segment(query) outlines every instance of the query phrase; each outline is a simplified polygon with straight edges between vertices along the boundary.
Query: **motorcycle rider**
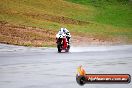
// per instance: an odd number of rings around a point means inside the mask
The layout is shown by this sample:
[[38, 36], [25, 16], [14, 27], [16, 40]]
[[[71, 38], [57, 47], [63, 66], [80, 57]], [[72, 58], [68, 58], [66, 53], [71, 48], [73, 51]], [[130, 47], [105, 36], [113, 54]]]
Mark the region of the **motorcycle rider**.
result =
[[69, 43], [71, 36], [69, 31], [67, 31], [69, 30], [65, 28], [61, 28], [57, 34], [56, 33], [56, 38], [59, 39], [65, 37], [67, 38], [68, 45], [70, 42]]

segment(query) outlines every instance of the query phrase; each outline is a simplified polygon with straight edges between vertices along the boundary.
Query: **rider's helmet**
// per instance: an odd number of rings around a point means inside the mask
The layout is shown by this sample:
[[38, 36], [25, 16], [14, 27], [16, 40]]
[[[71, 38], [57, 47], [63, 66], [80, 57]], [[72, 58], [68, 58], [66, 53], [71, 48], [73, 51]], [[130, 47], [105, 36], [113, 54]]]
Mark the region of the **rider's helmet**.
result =
[[67, 34], [65, 33], [67, 32], [65, 28], [61, 28], [60, 30], [60, 34], [61, 33]]

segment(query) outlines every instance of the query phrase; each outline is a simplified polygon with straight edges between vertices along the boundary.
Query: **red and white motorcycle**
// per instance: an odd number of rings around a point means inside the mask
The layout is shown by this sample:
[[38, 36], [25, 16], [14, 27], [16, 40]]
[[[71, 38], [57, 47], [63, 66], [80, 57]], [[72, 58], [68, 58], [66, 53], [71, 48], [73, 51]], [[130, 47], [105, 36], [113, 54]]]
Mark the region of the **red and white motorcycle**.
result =
[[63, 49], [65, 52], [69, 52], [70, 46], [70, 44], [68, 42], [65, 34], [58, 34], [60, 35], [56, 38], [57, 42], [56, 41], [59, 54], [61, 52], [62, 52]]

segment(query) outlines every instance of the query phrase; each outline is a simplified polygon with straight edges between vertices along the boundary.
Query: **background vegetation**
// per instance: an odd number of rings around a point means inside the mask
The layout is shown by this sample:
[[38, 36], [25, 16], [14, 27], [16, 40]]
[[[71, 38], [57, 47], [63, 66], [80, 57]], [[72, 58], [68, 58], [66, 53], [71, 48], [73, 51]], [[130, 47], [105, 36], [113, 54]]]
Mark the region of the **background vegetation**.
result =
[[[3, 22], [9, 22], [6, 24], [11, 24], [16, 26], [19, 27], [23, 26], [26, 28], [31, 26], [31, 30], [35, 28], [32, 28], [32, 27], [39, 28], [39, 30], [49, 30], [54, 32], [50, 35], [52, 35], [56, 33], [59, 29], [61, 27], [65, 27], [69, 29], [72, 33], [76, 35], [80, 34], [81, 36], [85, 36], [86, 38], [90, 36], [106, 40], [110, 38], [116, 38], [125, 39], [124, 43], [131, 43], [132, 41], [132, 1], [128, 0], [0, 0], [0, 16], [1, 26], [2, 24], [0, 31], [1, 35], [0, 40], [2, 44], [7, 42], [3, 37], [4, 33], [3, 31], [2, 33]], [[38, 33], [35, 38], [32, 38], [33, 41], [38, 36], [40, 36]], [[53, 45], [45, 42], [46, 43], [42, 45]], [[53, 35], [51, 41], [54, 42], [53, 37]], [[15, 44], [13, 43], [10, 42], [11, 44]], [[20, 45], [18, 44], [20, 43], [15, 43], [16, 44]], [[31, 44], [29, 45], [32, 45], [32, 41]], [[3, 43], [3, 39], [4, 39], [4, 41]], [[11, 29], [13, 28], [12, 26]], [[10, 35], [5, 35], [8, 36]], [[17, 37], [19, 36], [14, 36]], [[50, 38], [52, 37], [47, 37]]]

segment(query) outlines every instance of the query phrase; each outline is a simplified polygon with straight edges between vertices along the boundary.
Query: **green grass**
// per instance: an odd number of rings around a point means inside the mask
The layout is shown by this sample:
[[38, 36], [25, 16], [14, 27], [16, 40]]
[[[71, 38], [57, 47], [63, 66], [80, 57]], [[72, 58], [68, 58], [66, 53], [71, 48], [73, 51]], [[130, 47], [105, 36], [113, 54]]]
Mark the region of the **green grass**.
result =
[[127, 5], [122, 5], [118, 4], [116, 5], [108, 5], [107, 7], [103, 8], [102, 7], [99, 11], [99, 16], [98, 14], [95, 18], [95, 20], [100, 23], [110, 24], [118, 27], [131, 28], [132, 26], [132, 13], [131, 8]]
[[30, 17], [23, 15], [28, 13], [31, 14], [38, 14], [42, 15], [45, 14], [49, 14], [55, 16], [62, 16], [78, 20], [84, 21], [88, 21], [88, 19], [90, 20], [93, 16], [92, 11], [95, 9], [90, 8], [90, 9], [84, 6], [82, 6], [74, 4], [69, 3], [69, 2], [57, 0], [56, 1], [52, 0], [51, 1], [45, 0], [4, 0], [0, 1], [0, 7], [1, 11], [0, 12], [0, 19], [1, 21], [5, 21], [17, 24], [20, 24], [28, 26], [34, 26], [44, 28], [54, 29], [58, 28], [62, 26], [65, 26], [65, 24], [57, 23], [50, 21], [50, 22], [46, 20], [42, 19], [38, 19]]
[[69, 1], [80, 4], [82, 4], [86, 6], [94, 6], [92, 7], [96, 9], [95, 15], [96, 13], [96, 16], [92, 19], [96, 22], [103, 24], [109, 24], [114, 26], [128, 28], [132, 28], [132, 2], [129, 2], [129, 0], [66, 0]]
[[[132, 38], [132, 6], [130, 2], [127, 2], [127, 0], [123, 1], [121, 0], [120, 2], [116, 0], [69, 0], [1, 0], [0, 3], [0, 21], [6, 21], [13, 24], [20, 25], [30, 26], [35, 27], [49, 29], [58, 31], [57, 30], [61, 27], [65, 27], [69, 29], [70, 31], [84, 34], [88, 36], [91, 35], [97, 35], [102, 36], [106, 38], [109, 36], [113, 36], [117, 37], [119, 36], [126, 37], [131, 40]], [[39, 15], [45, 15], [43, 14], [48, 14], [52, 16], [63, 17], [61, 16], [66, 17], [76, 20], [87, 22], [89, 22], [89, 24], [82, 25], [78, 25], [61, 23], [56, 22], [47, 20], [40, 16]], [[29, 14], [30, 15], [34, 14], [38, 14], [38, 16], [37, 17], [33, 17], [25, 15], [25, 14]], [[94, 1], [96, 2], [91, 2]]]

